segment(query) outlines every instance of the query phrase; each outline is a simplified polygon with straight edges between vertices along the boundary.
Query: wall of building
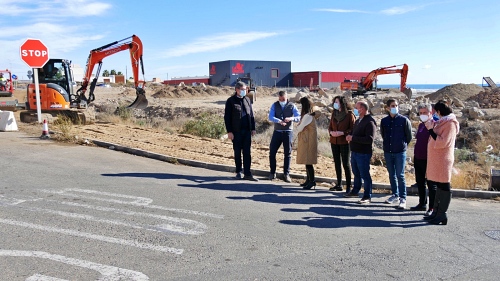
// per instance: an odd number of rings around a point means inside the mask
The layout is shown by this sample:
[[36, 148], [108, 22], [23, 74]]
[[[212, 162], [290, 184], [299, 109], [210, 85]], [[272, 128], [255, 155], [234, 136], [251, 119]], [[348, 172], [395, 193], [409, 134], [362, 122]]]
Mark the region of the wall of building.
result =
[[249, 77], [254, 80], [257, 86], [264, 86], [271, 87], [275, 86], [280, 87], [286, 87], [292, 85], [291, 62], [287, 61], [256, 61], [234, 60], [214, 62], [209, 63], [209, 67], [210, 85], [215, 86], [234, 86], [238, 78], [243, 77]]
[[181, 82], [185, 84], [186, 85], [193, 85], [194, 83], [197, 85], [201, 83], [203, 83], [207, 85], [209, 84], [209, 78], [207, 77], [196, 77], [198, 78], [191, 77], [187, 77], [185, 78], [174, 78], [170, 80], [165, 80], [164, 79], [163, 84], [170, 85], [179, 85]]

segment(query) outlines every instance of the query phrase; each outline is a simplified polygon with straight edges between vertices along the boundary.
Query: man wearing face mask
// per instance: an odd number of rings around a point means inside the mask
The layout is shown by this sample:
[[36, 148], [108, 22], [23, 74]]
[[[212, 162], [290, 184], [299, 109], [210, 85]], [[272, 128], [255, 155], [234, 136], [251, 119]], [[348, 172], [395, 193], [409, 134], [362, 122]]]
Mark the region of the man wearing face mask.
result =
[[[239, 81], [235, 85], [235, 93], [226, 101], [224, 118], [225, 124], [229, 139], [232, 140], [234, 153], [234, 157], [236, 169], [236, 178], [254, 181], [258, 181], [258, 179], [254, 178], [251, 172], [251, 137], [255, 135], [255, 120], [251, 102], [249, 98], [245, 96], [247, 87], [244, 82]], [[243, 168], [241, 155], [243, 152]]]
[[422, 103], [417, 106], [419, 117], [421, 122], [418, 127], [415, 138], [416, 142], [414, 148], [414, 163], [415, 175], [419, 197], [419, 203], [415, 207], [411, 207], [410, 210], [419, 211], [425, 211], [427, 202], [426, 187], [427, 186], [429, 193], [429, 208], [425, 214], [427, 216], [432, 213], [433, 209], [437, 185], [431, 181], [426, 180], [427, 159], [428, 145], [430, 134], [425, 125], [428, 120], [433, 118], [431, 114], [432, 109], [431, 105]]
[[283, 143], [284, 151], [283, 181], [287, 182], [291, 182], [290, 173], [290, 167], [292, 151], [293, 129], [293, 122], [299, 122], [301, 115], [294, 103], [288, 101], [286, 91], [279, 91], [278, 96], [278, 101], [272, 104], [269, 114], [268, 119], [270, 122], [274, 123], [274, 130], [270, 144], [269, 161], [270, 159], [270, 172], [269, 179], [272, 180], [276, 178], [276, 155], [279, 148]]
[[344, 196], [347, 197], [358, 197], [359, 192], [363, 183], [364, 189], [364, 193], [362, 198], [357, 202], [360, 204], [371, 204], [372, 186], [372, 181], [370, 173], [370, 163], [373, 152], [373, 144], [376, 132], [376, 122], [369, 112], [369, 107], [367, 101], [357, 101], [353, 114], [360, 117], [355, 121], [352, 132], [345, 137], [349, 144], [351, 152], [351, 165], [354, 176], [354, 181], [352, 190]]
[[392, 194], [384, 203], [390, 204], [399, 203], [398, 208], [401, 209], [406, 209], [406, 185], [405, 176], [406, 150], [412, 138], [411, 123], [409, 119], [399, 113], [398, 102], [394, 99], [389, 99], [386, 103], [389, 110], [389, 115], [381, 120], [381, 124], [380, 128], [383, 141], [384, 158], [385, 158], [391, 186]]

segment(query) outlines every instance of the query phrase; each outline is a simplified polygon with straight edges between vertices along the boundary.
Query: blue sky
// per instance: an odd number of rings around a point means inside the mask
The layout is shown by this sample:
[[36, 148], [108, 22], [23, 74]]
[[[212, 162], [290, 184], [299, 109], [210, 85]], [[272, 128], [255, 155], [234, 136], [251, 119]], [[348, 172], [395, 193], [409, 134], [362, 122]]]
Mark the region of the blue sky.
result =
[[[264, 60], [291, 61], [292, 71], [370, 71], [377, 68], [405, 63], [409, 65], [408, 84], [428, 84], [481, 83], [483, 75], [500, 82], [500, 44], [499, 5], [497, 1], [476, 0], [420, 1], [376, 1], [372, 0], [356, 1], [217, 1], [163, 0], [159, 1], [41, 0], [0, 0], [0, 24], [3, 28], [0, 34], [0, 69], [9, 68], [21, 78], [26, 78], [28, 67], [20, 58], [19, 47], [28, 38], [40, 39], [49, 49], [50, 57], [68, 59], [84, 67], [90, 50], [135, 34], [141, 38], [144, 46], [145, 77], [147, 81], [155, 77], [162, 79], [191, 76], [208, 76], [208, 62], [228, 60]], [[131, 71], [128, 50], [104, 59], [102, 69], [121, 71], [131, 77]], [[379, 75], [379, 84], [399, 84], [399, 75]]]

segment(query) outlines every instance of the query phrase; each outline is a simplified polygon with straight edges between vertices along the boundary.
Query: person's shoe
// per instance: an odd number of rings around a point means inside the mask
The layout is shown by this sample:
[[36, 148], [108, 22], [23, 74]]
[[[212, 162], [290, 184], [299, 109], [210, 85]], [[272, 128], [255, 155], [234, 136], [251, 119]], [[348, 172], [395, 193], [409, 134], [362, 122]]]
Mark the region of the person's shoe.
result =
[[424, 215], [426, 217], [430, 216], [433, 212], [433, 209], [431, 208], [427, 210]]
[[399, 199], [399, 197], [393, 194], [394, 195], [390, 195], [392, 196], [388, 198], [385, 202], [387, 204], [391, 204], [398, 203]]
[[238, 172], [237, 174], [236, 172], [236, 178], [239, 179], [243, 179], [243, 175], [242, 172]]
[[434, 217], [435, 219], [437, 215], [437, 211], [435, 210], [433, 210], [429, 216], [424, 216], [423, 218], [424, 220], [428, 220], [429, 221], [434, 219]]
[[303, 186], [301, 187], [306, 186], [310, 183], [309, 182], [307, 179], [306, 181], [300, 184], [300, 186]]
[[430, 223], [428, 224], [440, 225], [438, 224], [447, 225], [448, 220], [447, 215], [446, 213], [441, 213], [443, 214], [438, 214], [434, 219], [427, 221]]
[[307, 185], [303, 186], [303, 189], [309, 190], [313, 188], [315, 189], [316, 183], [315, 181], [310, 181]]
[[406, 199], [401, 198], [399, 202], [398, 209], [406, 209]]
[[349, 197], [347, 198], [354, 197], [359, 197], [359, 195], [360, 194], [356, 193], [349, 192], [350, 193], [347, 193], [343, 196], [345, 197]]
[[254, 176], [253, 178], [253, 175], [245, 175], [243, 179], [245, 180], [254, 181], [258, 181], [258, 178], [257, 180]]
[[426, 205], [424, 204], [419, 204], [415, 206], [410, 208], [411, 211], [425, 211], [426, 209]]
[[288, 183], [291, 183], [292, 181], [289, 175], [287, 174], [285, 175], [284, 176], [283, 180]]
[[371, 198], [367, 197], [363, 197], [362, 199], [358, 201], [358, 204], [367, 204], [371, 203]]
[[333, 186], [330, 188], [328, 189], [331, 191], [343, 191], [343, 190], [342, 186], [336, 185], [334, 186]]
[[267, 178], [270, 180], [276, 179], [276, 173], [270, 173], [269, 177]]
[[418, 187], [417, 183], [414, 184], [409, 187], [414, 188], [418, 188]]

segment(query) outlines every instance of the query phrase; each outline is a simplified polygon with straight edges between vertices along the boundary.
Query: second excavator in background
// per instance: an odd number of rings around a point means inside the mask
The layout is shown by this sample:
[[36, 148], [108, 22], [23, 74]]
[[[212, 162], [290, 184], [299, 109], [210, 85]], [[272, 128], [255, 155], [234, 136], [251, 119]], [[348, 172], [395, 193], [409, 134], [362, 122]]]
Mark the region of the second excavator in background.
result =
[[407, 88], [406, 84], [408, 73], [408, 64], [403, 64], [401, 68], [397, 68], [402, 65], [397, 65], [386, 67], [381, 67], [371, 71], [366, 77], [361, 77], [361, 81], [347, 81], [341, 82], [340, 88], [344, 91], [349, 90], [352, 92], [352, 96], [361, 95], [367, 95], [369, 91], [377, 91], [377, 77], [380, 75], [390, 74], [394, 74], [399, 73], [401, 78], [400, 83], [400, 91], [411, 98], [411, 89]]
[[[74, 123], [79, 124], [89, 123], [93, 118], [89, 116], [86, 109], [89, 103], [95, 100], [94, 91], [100, 71], [103, 59], [109, 56], [125, 50], [130, 50], [130, 56], [133, 72], [134, 84], [136, 91], [136, 97], [134, 102], [128, 108], [142, 109], [146, 108], [148, 104], [144, 89], [145, 83], [144, 79], [139, 79], [139, 65], [141, 68], [142, 74], [144, 77], [143, 57], [143, 48], [141, 40], [135, 35], [119, 41], [114, 42], [92, 50], [89, 55], [87, 62], [83, 80], [81, 87], [76, 92], [73, 87], [75, 84], [71, 67], [71, 61], [62, 59], [51, 59], [41, 68], [33, 69], [33, 71], [38, 71], [41, 112], [45, 115], [43, 119], [49, 119], [62, 115], [69, 117]], [[22, 122], [36, 122], [38, 119], [36, 115], [37, 110], [34, 80], [34, 75], [31, 71], [28, 75], [33, 77], [33, 83], [28, 85], [27, 93], [26, 110], [20, 113], [20, 118]], [[93, 76], [93, 70], [96, 64], [98, 65], [97, 72]], [[89, 97], [87, 98], [85, 94], [90, 85]]]

